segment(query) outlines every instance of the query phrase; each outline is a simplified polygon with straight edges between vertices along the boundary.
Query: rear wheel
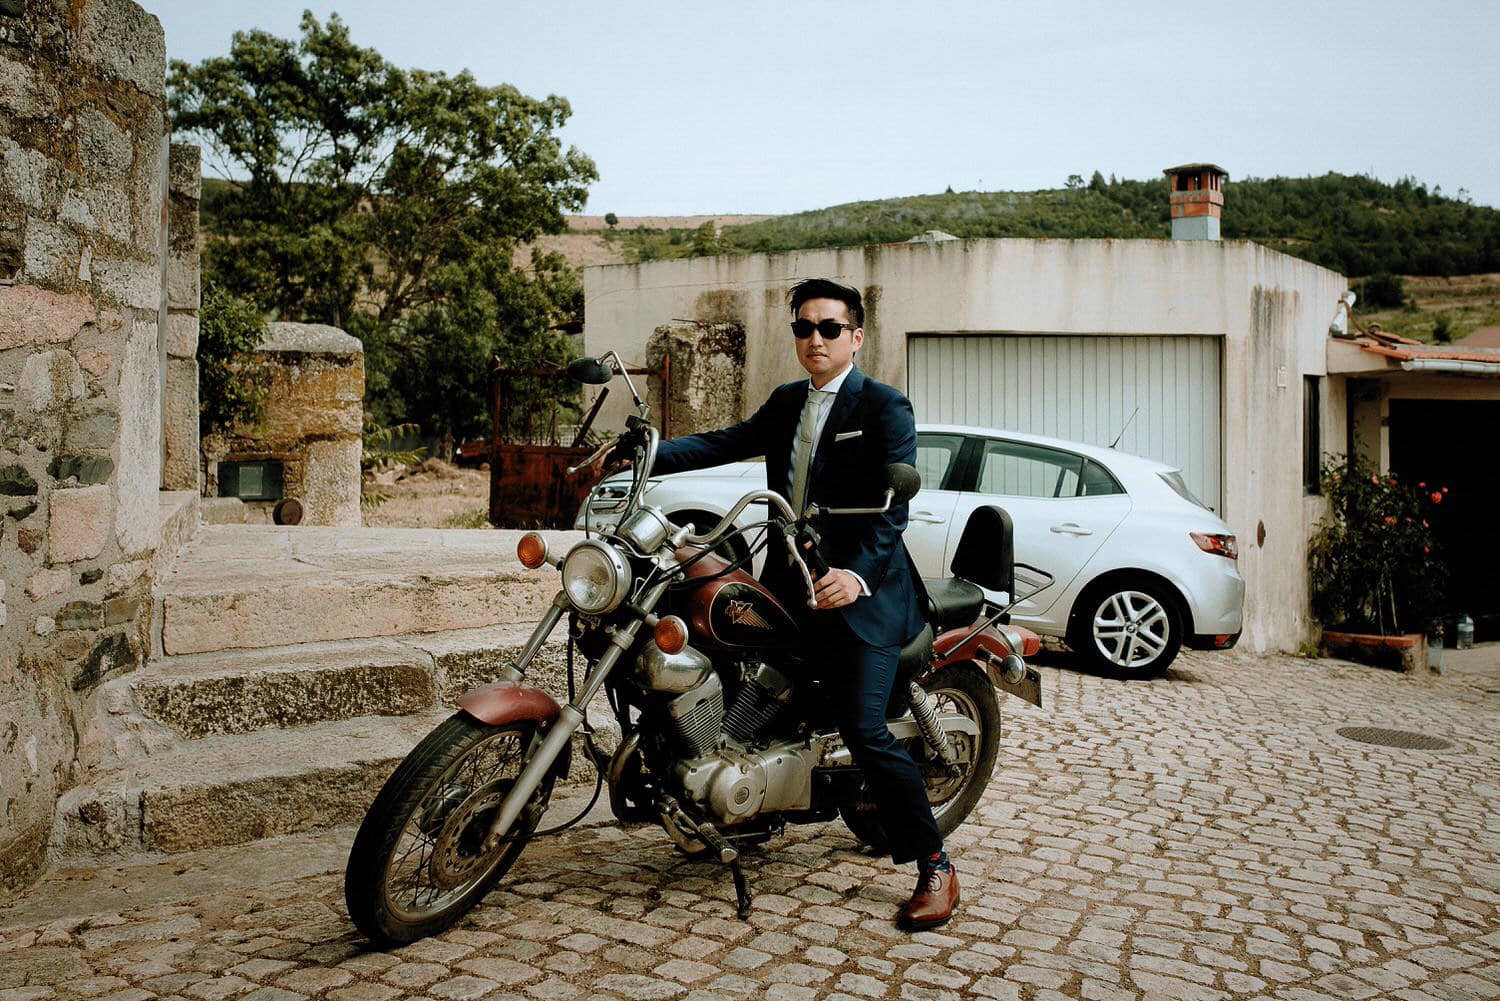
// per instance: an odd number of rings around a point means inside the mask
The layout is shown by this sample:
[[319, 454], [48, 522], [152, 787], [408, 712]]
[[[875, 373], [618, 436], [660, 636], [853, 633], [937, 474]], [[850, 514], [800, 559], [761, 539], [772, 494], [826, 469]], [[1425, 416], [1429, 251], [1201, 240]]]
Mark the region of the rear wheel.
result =
[[1120, 577], [1100, 587], [1091, 587], [1076, 603], [1068, 635], [1069, 646], [1099, 669], [1134, 678], [1154, 677], [1165, 671], [1180, 650], [1183, 634], [1182, 616], [1177, 602], [1162, 584], [1147, 579]]
[[544, 780], [508, 835], [489, 851], [482, 847], [491, 822], [523, 767], [537, 727], [529, 721], [490, 726], [460, 712], [442, 723], [407, 756], [379, 793], [357, 833], [346, 869], [345, 894], [350, 916], [359, 930], [380, 946], [400, 945], [431, 935], [452, 925], [481, 900], [490, 887], [511, 868], [534, 832], [551, 794], [552, 776]]
[[[995, 765], [1001, 733], [1001, 714], [995, 688], [983, 670], [970, 662], [941, 669], [923, 684], [940, 716], [959, 714], [977, 723], [978, 736], [950, 732], [946, 738], [955, 752], [955, 765], [945, 765], [920, 736], [907, 745], [923, 776], [929, 802], [940, 834], [946, 839], [973, 811], [987, 786]], [[880, 808], [863, 780], [856, 791], [839, 805], [840, 815], [856, 838], [877, 851], [887, 851], [889, 840], [881, 820]]]

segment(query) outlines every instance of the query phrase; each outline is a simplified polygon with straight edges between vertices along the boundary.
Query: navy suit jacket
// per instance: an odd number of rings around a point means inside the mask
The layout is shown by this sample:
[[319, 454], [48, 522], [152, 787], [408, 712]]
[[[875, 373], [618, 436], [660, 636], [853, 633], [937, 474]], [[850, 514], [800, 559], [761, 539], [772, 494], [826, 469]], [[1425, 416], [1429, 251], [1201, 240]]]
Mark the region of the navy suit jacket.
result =
[[[897, 389], [866, 377], [857, 367], [850, 371], [831, 407], [810, 468], [808, 494], [817, 503], [833, 507], [876, 507], [884, 495], [887, 463], [915, 463], [916, 437], [912, 406]], [[908, 519], [908, 505], [902, 502], [880, 515], [825, 516], [818, 522], [824, 558], [831, 567], [852, 571], [864, 579], [872, 593], [832, 612], [811, 612], [813, 617], [838, 613], [858, 638], [873, 646], [901, 645], [916, 635], [924, 625], [913, 564], [901, 538]], [[728, 428], [661, 442], [652, 474], [664, 474], [698, 469], [764, 456], [768, 487], [786, 496], [790, 495], [791, 451], [810, 383], [805, 379], [779, 386], [752, 416]], [[788, 566], [783, 543], [774, 539], [767, 552], [764, 580], [795, 608], [807, 611], [805, 588], [798, 573]]]

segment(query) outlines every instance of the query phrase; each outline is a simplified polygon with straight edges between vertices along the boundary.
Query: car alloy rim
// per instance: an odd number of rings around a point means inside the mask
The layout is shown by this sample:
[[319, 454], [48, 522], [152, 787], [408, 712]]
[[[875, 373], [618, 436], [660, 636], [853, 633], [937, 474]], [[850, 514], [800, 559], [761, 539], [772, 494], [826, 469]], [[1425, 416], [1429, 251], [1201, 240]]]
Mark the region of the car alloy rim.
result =
[[1163, 653], [1169, 641], [1170, 623], [1166, 610], [1158, 600], [1149, 594], [1137, 591], [1123, 591], [1108, 596], [1098, 605], [1093, 619], [1092, 632], [1096, 647], [1111, 664], [1125, 668], [1138, 668], [1153, 662]]

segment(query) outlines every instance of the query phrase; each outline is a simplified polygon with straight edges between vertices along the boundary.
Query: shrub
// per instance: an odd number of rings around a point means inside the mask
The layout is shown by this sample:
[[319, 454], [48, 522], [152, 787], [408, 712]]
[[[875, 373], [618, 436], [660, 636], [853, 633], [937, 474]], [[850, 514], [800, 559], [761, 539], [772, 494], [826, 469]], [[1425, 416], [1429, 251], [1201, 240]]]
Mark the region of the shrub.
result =
[[1364, 301], [1364, 305], [1374, 309], [1398, 309], [1406, 303], [1406, 297], [1403, 278], [1389, 273], [1379, 273], [1366, 278], [1361, 286], [1361, 297]]
[[1318, 524], [1309, 552], [1313, 612], [1326, 627], [1382, 634], [1423, 631], [1441, 609], [1445, 573], [1430, 522], [1433, 507], [1442, 503], [1446, 490], [1402, 483], [1394, 476], [1378, 474], [1364, 459], [1330, 456], [1322, 468], [1322, 491], [1329, 501], [1329, 514]]

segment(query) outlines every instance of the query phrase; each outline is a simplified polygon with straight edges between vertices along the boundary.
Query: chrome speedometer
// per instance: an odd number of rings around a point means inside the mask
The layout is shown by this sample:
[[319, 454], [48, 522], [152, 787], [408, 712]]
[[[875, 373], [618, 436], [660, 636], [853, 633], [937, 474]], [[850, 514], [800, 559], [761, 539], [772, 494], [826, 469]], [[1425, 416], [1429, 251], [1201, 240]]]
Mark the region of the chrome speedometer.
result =
[[565, 558], [562, 565], [562, 578], [564, 590], [569, 600], [578, 611], [592, 615], [605, 614], [614, 610], [628, 596], [632, 577], [629, 566], [623, 554], [615, 547], [598, 540], [585, 540], [575, 545]]

